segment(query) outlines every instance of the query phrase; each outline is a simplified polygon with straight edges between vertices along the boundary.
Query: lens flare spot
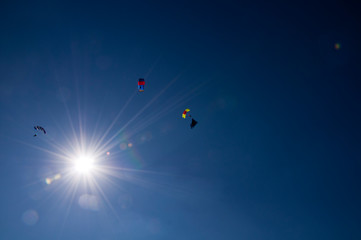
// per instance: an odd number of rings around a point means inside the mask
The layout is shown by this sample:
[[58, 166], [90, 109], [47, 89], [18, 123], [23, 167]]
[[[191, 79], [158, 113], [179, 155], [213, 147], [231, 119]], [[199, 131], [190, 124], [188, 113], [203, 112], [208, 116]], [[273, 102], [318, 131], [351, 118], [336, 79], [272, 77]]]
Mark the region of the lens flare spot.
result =
[[50, 185], [53, 181], [58, 180], [61, 178], [61, 174], [59, 173], [53, 176], [54, 177], [49, 177], [45, 179], [46, 184]]
[[97, 196], [88, 194], [85, 194], [81, 195], [78, 201], [79, 204], [81, 208], [88, 210], [94, 211], [98, 211], [99, 209], [99, 199]]
[[132, 205], [133, 201], [132, 196], [128, 194], [124, 194], [120, 196], [119, 195], [118, 202], [122, 209], [127, 209]]
[[38, 222], [39, 218], [38, 214], [35, 210], [29, 209], [30, 210], [25, 211], [22, 216], [22, 220], [26, 225], [30, 226], [34, 225]]
[[52, 179], [50, 178], [46, 178], [45, 180], [46, 184], [50, 185], [52, 183]]
[[127, 147], [126, 143], [121, 143], [120, 146], [119, 146], [121, 150], [125, 150]]

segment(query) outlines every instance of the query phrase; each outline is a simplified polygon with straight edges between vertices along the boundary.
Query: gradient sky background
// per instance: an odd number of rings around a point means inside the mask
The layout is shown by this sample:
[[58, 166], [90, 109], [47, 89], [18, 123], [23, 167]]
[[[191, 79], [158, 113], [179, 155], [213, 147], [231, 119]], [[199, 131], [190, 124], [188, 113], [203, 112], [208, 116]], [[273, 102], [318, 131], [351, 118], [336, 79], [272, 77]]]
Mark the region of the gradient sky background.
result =
[[[203, 1], [151, 1], [78, 2], [50, 1], [2, 1], [0, 7], [0, 108], [1, 112], [0, 165], [0, 239], [75, 239], [117, 240], [122, 239], [247, 239], [251, 240], [314, 239], [361, 239], [361, 159], [360, 28], [357, 22], [361, 21], [358, 9], [346, 3], [331, 1], [326, 3], [282, 1]], [[105, 144], [97, 159], [99, 164], [110, 170], [94, 176], [97, 185], [70, 176], [64, 154], [75, 154], [80, 141], [91, 152], [95, 143]], [[192, 115], [199, 123], [193, 130], [189, 128], [189, 121], [181, 118], [183, 108], [190, 108]], [[136, 94], [137, 81], [141, 76], [146, 79], [145, 93]], [[49, 133], [34, 138], [34, 125], [42, 125]], [[45, 179], [60, 173], [62, 177], [47, 185]]]

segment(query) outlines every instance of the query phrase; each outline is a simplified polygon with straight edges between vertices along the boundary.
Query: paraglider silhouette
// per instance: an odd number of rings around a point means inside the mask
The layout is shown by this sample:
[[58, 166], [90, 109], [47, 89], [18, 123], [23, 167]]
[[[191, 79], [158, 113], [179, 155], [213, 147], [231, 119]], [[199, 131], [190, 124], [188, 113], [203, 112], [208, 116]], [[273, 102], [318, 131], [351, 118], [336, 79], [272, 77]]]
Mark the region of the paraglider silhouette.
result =
[[[42, 131], [45, 135], [46, 133], [46, 132], [44, 128], [40, 126], [34, 126], [34, 129], [38, 131]], [[34, 137], [38, 135], [36, 134], [33, 135]]]
[[198, 122], [194, 119], [192, 117], [188, 112], [190, 112], [190, 109], [185, 109], [182, 114], [182, 118], [186, 119], [187, 115], [187, 113], [189, 117], [193, 120], [192, 121], [190, 125], [191, 129], [192, 129], [196, 126]]
[[190, 125], [191, 129], [196, 126], [196, 125], [198, 122], [192, 118], [192, 121]]
[[143, 92], [144, 90], [145, 82], [143, 78], [140, 78], [138, 81], [138, 92]]

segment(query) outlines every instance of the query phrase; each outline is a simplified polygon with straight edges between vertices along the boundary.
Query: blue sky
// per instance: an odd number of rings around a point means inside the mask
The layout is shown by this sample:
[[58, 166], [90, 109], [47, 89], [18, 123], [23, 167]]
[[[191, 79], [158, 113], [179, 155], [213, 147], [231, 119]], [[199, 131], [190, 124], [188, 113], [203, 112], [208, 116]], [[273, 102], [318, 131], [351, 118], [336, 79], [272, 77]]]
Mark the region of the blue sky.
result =
[[[360, 239], [361, 210], [360, 175], [361, 166], [360, 109], [360, 34], [356, 23], [360, 20], [355, 6], [337, 1], [301, 3], [259, 1], [241, 2], [237, 1], [125, 2], [82, 2], [42, 1], [28, 2], [2, 1], [0, 9], [0, 108], [1, 112], [0, 153], [0, 239], [94, 239], [98, 240], [133, 239]], [[76, 173], [71, 165], [81, 153], [93, 157], [97, 167], [87, 175]], [[189, 128], [190, 119], [181, 119], [184, 108], [190, 108], [192, 116], [200, 123], [193, 129]], [[146, 78], [145, 92], [137, 94], [137, 78]], [[48, 134], [33, 137], [35, 125], [43, 126]]]

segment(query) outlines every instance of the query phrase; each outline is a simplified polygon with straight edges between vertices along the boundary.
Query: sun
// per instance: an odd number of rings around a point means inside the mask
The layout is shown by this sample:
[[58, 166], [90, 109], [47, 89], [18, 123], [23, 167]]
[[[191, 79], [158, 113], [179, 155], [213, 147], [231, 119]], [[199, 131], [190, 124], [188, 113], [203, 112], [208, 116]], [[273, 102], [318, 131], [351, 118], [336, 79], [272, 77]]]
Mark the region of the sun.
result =
[[94, 158], [90, 156], [84, 155], [82, 155], [80, 156], [74, 160], [74, 166], [73, 166], [76, 172], [83, 174], [87, 174], [91, 173], [94, 169]]

